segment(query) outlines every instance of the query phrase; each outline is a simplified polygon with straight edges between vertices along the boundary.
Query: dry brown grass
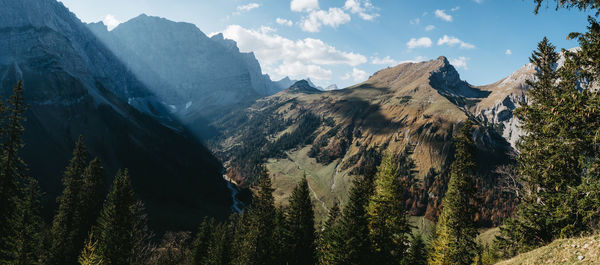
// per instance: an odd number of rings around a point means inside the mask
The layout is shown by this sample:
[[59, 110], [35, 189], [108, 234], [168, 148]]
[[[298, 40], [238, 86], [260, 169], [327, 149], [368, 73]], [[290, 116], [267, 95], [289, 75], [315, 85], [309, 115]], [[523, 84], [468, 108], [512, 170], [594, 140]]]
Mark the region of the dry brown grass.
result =
[[600, 264], [600, 235], [581, 238], [565, 239], [557, 240], [548, 245], [520, 255], [509, 260], [496, 263], [499, 265], [511, 265], [558, 264]]

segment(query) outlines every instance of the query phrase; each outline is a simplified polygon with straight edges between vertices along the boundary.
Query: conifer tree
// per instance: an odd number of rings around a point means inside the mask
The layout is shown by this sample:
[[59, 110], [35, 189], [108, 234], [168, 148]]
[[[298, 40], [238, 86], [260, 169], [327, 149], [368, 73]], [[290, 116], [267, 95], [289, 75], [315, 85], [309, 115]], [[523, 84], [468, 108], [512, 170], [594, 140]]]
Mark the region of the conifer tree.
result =
[[343, 215], [340, 221], [342, 242], [344, 242], [342, 256], [338, 264], [371, 264], [373, 261], [372, 249], [371, 242], [369, 238], [368, 217], [366, 209], [370, 197], [373, 191], [373, 186], [372, 181], [366, 178], [358, 177], [353, 182], [353, 186], [350, 191], [349, 200], [343, 211]]
[[273, 189], [271, 184], [271, 180], [265, 168], [264, 167], [258, 181], [258, 191], [256, 196], [253, 200], [253, 204], [248, 213], [247, 218], [242, 218], [245, 228], [243, 234], [239, 235], [237, 243], [235, 247], [238, 253], [234, 259], [233, 264], [250, 264], [265, 265], [273, 263], [275, 248], [273, 239], [276, 210], [274, 204]]
[[290, 243], [290, 257], [289, 264], [304, 265], [310, 265], [315, 264], [316, 260], [315, 233], [314, 212], [307, 180], [305, 175], [291, 194], [287, 219], [288, 221], [290, 231], [290, 235], [293, 240]]
[[92, 227], [97, 224], [97, 220], [102, 209], [103, 203], [105, 197], [104, 182], [103, 168], [99, 159], [95, 158], [88, 165], [83, 173], [82, 180], [82, 186], [79, 198], [81, 213], [81, 224], [80, 231], [89, 233]]
[[286, 210], [282, 208], [276, 208], [276, 214], [274, 227], [273, 242], [276, 247], [274, 253], [274, 264], [286, 264], [290, 261], [292, 252], [291, 246], [294, 239], [291, 234], [289, 224], [286, 218]]
[[20, 194], [23, 196], [19, 202], [17, 222], [16, 251], [17, 255], [15, 261], [10, 264], [22, 265], [37, 264], [40, 260], [40, 254], [43, 241], [42, 230], [44, 225], [40, 214], [41, 210], [41, 192], [37, 180], [32, 178], [28, 178]]
[[233, 235], [233, 226], [234, 222], [224, 222], [226, 223], [221, 223], [216, 226], [213, 232], [207, 249], [207, 253], [205, 258], [201, 264], [210, 265], [214, 265], [229, 264], [232, 258], [231, 251], [231, 242]]
[[400, 171], [399, 160], [390, 155], [385, 155], [375, 177], [373, 194], [370, 198], [367, 210], [368, 211], [369, 231], [375, 254], [378, 259], [377, 263], [382, 264], [399, 264], [405, 255], [408, 244], [408, 235], [410, 232], [410, 227], [407, 220], [406, 212], [403, 205], [404, 201], [404, 188], [400, 184]]
[[410, 240], [410, 245], [408, 249], [406, 258], [404, 264], [411, 265], [427, 265], [427, 247], [425, 243], [421, 234], [413, 235], [411, 242]]
[[135, 210], [136, 202], [135, 195], [130, 182], [128, 170], [118, 172], [114, 180], [112, 188], [107, 197], [98, 222], [98, 250], [106, 265], [114, 265], [129, 264], [134, 252], [135, 243], [136, 239], [133, 231], [136, 225], [136, 216]]
[[63, 176], [63, 184], [64, 188], [63, 192], [57, 199], [59, 205], [58, 210], [53, 220], [50, 234], [52, 240], [49, 252], [49, 264], [58, 265], [63, 265], [76, 264], [85, 240], [90, 231], [82, 229], [82, 215], [81, 194], [83, 183], [83, 175], [87, 165], [88, 153], [84, 145], [82, 136], [80, 136], [73, 151], [73, 157], [67, 167]]
[[322, 230], [319, 234], [318, 248], [319, 264], [341, 264], [341, 259], [343, 255], [344, 247], [344, 243], [341, 234], [341, 227], [339, 223], [340, 215], [340, 209], [337, 201], [330, 210], [326, 221], [324, 222]]
[[103, 261], [102, 257], [101, 257], [97, 248], [97, 243], [93, 238], [91, 234], [90, 234], [89, 238], [85, 244], [81, 254], [79, 258], [79, 264], [84, 265], [100, 265], [104, 264]]
[[14, 242], [18, 239], [15, 238], [18, 228], [16, 223], [18, 212], [18, 191], [19, 183], [25, 180], [23, 178], [25, 171], [25, 164], [18, 154], [19, 150], [23, 147], [22, 136], [24, 129], [21, 123], [25, 120], [24, 114], [27, 108], [24, 102], [23, 93], [23, 86], [21, 80], [13, 87], [13, 93], [8, 101], [8, 110], [4, 105], [0, 105], [0, 114], [4, 115], [7, 110], [8, 112], [4, 121], [6, 128], [0, 129], [0, 136], [4, 137], [5, 141], [2, 147], [0, 161], [0, 224], [0, 263], [8, 263], [14, 261], [17, 255]]
[[444, 197], [442, 206], [443, 208], [436, 226], [436, 237], [432, 244], [432, 254], [429, 263], [437, 265], [448, 264], [469, 265], [473, 263], [476, 252], [477, 244], [475, 240], [477, 232], [474, 220], [474, 216], [475, 210], [472, 203], [475, 193], [474, 174], [475, 170], [474, 155], [474, 148], [471, 131], [472, 128], [471, 121], [467, 120], [461, 129], [460, 134], [456, 140], [456, 146], [455, 159], [451, 166], [451, 176], [447, 191]]
[[195, 238], [192, 244], [192, 252], [193, 264], [198, 265], [202, 264], [207, 255], [209, 246], [210, 246], [212, 239], [213, 231], [215, 227], [215, 219], [210, 219], [206, 217], [203, 220], [199, 228]]

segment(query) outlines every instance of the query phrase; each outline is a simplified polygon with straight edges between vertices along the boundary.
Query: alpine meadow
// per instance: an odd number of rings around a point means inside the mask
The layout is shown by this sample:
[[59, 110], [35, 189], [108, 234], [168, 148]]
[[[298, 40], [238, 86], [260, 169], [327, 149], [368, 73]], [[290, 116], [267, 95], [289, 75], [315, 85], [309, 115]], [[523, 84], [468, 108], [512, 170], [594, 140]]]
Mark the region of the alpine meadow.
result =
[[201, 0], [0, 0], [0, 265], [437, 265], [600, 264], [600, 0], [234, 0], [223, 1]]

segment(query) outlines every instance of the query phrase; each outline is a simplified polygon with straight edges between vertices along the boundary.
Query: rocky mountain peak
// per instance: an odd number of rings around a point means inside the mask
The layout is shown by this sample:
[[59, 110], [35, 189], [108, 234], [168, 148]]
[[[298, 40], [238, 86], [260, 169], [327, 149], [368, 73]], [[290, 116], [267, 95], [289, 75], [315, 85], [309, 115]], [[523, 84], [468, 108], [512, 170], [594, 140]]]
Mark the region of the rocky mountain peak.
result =
[[306, 80], [301, 80], [294, 83], [289, 89], [288, 87], [287, 91], [297, 93], [317, 93], [321, 92], [321, 91], [314, 87]]

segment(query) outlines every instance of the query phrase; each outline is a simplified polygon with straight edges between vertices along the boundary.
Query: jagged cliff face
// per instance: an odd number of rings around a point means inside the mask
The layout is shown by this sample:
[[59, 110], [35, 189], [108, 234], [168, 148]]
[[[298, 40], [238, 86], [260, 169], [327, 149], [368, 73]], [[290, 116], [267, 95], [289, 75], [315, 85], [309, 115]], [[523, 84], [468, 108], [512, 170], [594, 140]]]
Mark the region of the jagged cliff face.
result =
[[[46, 197], [46, 213], [52, 214], [56, 196], [62, 191], [61, 175], [71, 156], [73, 145], [79, 135], [83, 135], [92, 155], [100, 158], [104, 166], [109, 184], [118, 168], [129, 168], [136, 191], [147, 204], [151, 220], [165, 229], [191, 229], [203, 215], [224, 216], [227, 212], [229, 201], [226, 186], [220, 177], [221, 164], [208, 150], [190, 136], [162, 106], [155, 95], [126, 68], [67, 8], [54, 0], [0, 0], [0, 94], [4, 99], [11, 94], [12, 86], [19, 80], [23, 80], [25, 89], [24, 95], [29, 108], [26, 114], [23, 157], [29, 168], [32, 176], [38, 178]], [[167, 123], [170, 127], [163, 126], [155, 118]]]
[[[440, 174], [446, 170], [453, 153], [453, 135], [471, 113], [468, 109], [483, 100], [490, 92], [476, 88], [461, 80], [457, 72], [444, 56], [428, 62], [404, 64], [377, 72], [365, 82], [346, 89], [328, 92], [299, 89], [307, 85], [297, 83], [289, 89], [260, 100], [245, 111], [233, 114], [215, 122], [213, 126], [219, 126], [224, 136], [213, 141], [214, 150], [227, 162], [230, 176], [242, 183], [252, 176], [253, 169], [246, 166], [251, 162], [256, 164], [263, 158], [273, 178], [278, 203], [284, 203], [295, 184], [303, 174], [307, 174], [313, 195], [317, 198], [317, 211], [324, 215], [334, 201], [345, 201], [352, 177], [363, 174], [362, 167], [370, 162], [373, 149], [382, 153], [398, 153], [410, 147], [423, 186], [435, 180], [426, 180], [426, 174], [432, 170]], [[506, 153], [511, 152], [508, 143], [493, 130], [481, 123], [474, 134], [479, 148], [479, 158], [482, 172], [508, 160]], [[438, 206], [436, 200], [441, 197], [438, 191], [427, 192], [428, 188], [408, 205], [419, 214]], [[428, 202], [426, 197], [436, 198]], [[251, 161], [242, 158], [251, 157]], [[254, 153], [250, 149], [259, 151]]]
[[110, 33], [102, 23], [89, 24], [90, 29], [153, 91], [174, 114], [187, 124], [194, 123], [201, 117], [209, 119], [240, 104], [249, 103], [261, 97], [271, 95], [281, 90], [279, 86], [271, 81], [267, 75], [263, 75], [259, 64], [252, 53], [241, 53], [234, 41], [225, 39], [219, 34], [209, 38], [193, 24], [172, 22], [166, 19], [142, 15], [120, 25]]

